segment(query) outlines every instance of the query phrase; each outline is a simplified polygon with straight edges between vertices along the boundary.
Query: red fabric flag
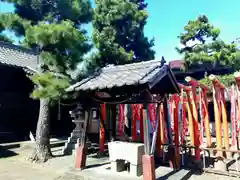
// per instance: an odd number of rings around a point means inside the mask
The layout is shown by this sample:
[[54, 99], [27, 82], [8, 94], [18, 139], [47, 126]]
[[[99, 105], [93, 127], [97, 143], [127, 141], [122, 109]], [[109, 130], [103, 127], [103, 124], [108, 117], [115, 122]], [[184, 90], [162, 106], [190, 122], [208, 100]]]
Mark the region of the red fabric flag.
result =
[[124, 118], [124, 104], [119, 104], [118, 106], [119, 110], [118, 117], [118, 134], [120, 137], [123, 133], [124, 129], [124, 123], [125, 125]]

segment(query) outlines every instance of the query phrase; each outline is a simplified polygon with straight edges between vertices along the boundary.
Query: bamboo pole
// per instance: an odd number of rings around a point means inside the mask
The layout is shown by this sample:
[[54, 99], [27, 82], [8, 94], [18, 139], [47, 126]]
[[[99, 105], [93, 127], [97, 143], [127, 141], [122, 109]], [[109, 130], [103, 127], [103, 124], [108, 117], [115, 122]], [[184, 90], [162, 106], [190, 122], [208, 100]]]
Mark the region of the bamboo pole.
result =
[[181, 123], [182, 121], [182, 125], [181, 132], [182, 130], [181, 135], [181, 143], [184, 144], [185, 142], [186, 129], [185, 131], [186, 127], [186, 108], [184, 100], [184, 92], [182, 88], [181, 90], [181, 98], [182, 112], [182, 119]]
[[221, 105], [222, 119], [223, 123], [224, 139], [224, 144], [225, 148], [227, 148], [228, 150], [229, 146], [229, 138], [228, 125], [227, 116], [226, 103], [224, 95], [224, 89], [221, 89], [220, 94], [221, 92]]
[[212, 143], [211, 140], [210, 125], [209, 119], [208, 108], [208, 104], [206, 92], [205, 90], [202, 90], [202, 96], [201, 94], [202, 98], [203, 113], [204, 117], [204, 124], [206, 136], [207, 142], [207, 147], [210, 147]]
[[144, 105], [143, 110], [143, 117], [144, 133], [144, 144], [145, 154], [150, 155], [150, 141], [149, 132], [148, 117], [149, 119], [148, 112], [148, 104], [144, 104], [143, 107]]
[[213, 90], [213, 96], [214, 110], [215, 118], [216, 134], [216, 138], [217, 148], [222, 148], [222, 143], [221, 126], [220, 111], [218, 102], [219, 98], [218, 99], [219, 95], [219, 92], [217, 87], [216, 84], [217, 83], [216, 78], [214, 75], [210, 75], [209, 78], [212, 82]]
[[194, 146], [196, 147], [195, 152], [195, 156], [196, 160], [200, 160], [201, 156], [200, 158], [200, 150], [198, 148], [200, 145], [200, 137], [198, 125], [198, 113], [196, 101], [197, 100], [196, 97], [196, 84], [194, 83], [192, 83], [191, 79], [187, 78], [185, 80], [189, 83], [191, 84], [191, 91], [190, 95], [191, 101], [190, 105], [192, 105], [191, 109], [193, 117], [193, 122], [194, 138]]
[[236, 105], [237, 111], [237, 135], [236, 133], [237, 137], [239, 137], [239, 133], [240, 127], [239, 128], [240, 124], [240, 121], [239, 123], [240, 119], [240, 92], [238, 88], [236, 94], [237, 92], [237, 107]]
[[223, 126], [223, 130], [224, 134], [223, 139], [224, 137], [224, 144], [225, 148], [229, 148], [229, 137], [228, 126], [227, 117], [225, 97], [225, 86], [219, 81], [215, 75], [210, 75], [210, 81], [211, 79], [213, 84], [217, 89], [217, 93], [219, 93], [220, 97], [219, 96], [217, 97], [219, 101], [218, 101], [220, 104], [220, 108], [219, 110], [221, 111], [221, 115], [219, 116], [222, 116]]
[[161, 144], [160, 142], [161, 146], [160, 145], [161, 149], [160, 147], [161, 151], [162, 152], [163, 152], [163, 148], [162, 144], [165, 144], [166, 142], [166, 137], [165, 139], [166, 135], [166, 131], [164, 117], [165, 119], [164, 115], [164, 111], [163, 104], [161, 104], [160, 109], [160, 136]]
[[209, 88], [207, 86], [188, 76], [187, 78], [186, 76], [186, 81], [190, 84], [195, 87], [200, 87], [201, 89], [201, 93], [199, 93], [199, 96], [195, 96], [195, 101], [200, 102], [203, 107], [202, 115], [204, 119], [205, 130], [207, 142], [207, 146], [211, 146], [211, 140], [210, 127], [209, 123], [208, 106], [207, 97], [206, 95], [209, 90]]
[[160, 127], [159, 123], [160, 125], [159, 120], [159, 116], [160, 104], [158, 104], [157, 107], [156, 115], [155, 118], [156, 116], [156, 121], [154, 130], [153, 135], [151, 149], [151, 154], [154, 154], [156, 145], [156, 142], [159, 135], [157, 134], [159, 134], [158, 129], [159, 131], [159, 125]]
[[239, 123], [240, 119], [240, 72], [236, 72], [235, 74], [234, 72], [235, 81], [237, 85], [237, 93], [236, 91], [237, 95], [237, 111], [238, 115], [237, 128], [237, 134], [236, 134], [238, 138], [239, 134], [240, 122]]
[[232, 85], [231, 90], [231, 116], [232, 132], [232, 147], [236, 146], [236, 108], [235, 93], [235, 89], [234, 85]]
[[191, 102], [190, 96], [188, 90], [186, 93], [188, 100], [187, 104], [188, 118], [189, 125], [190, 139], [191, 144], [193, 147], [195, 143], [194, 142], [194, 132], [193, 119], [192, 110], [190, 102]]

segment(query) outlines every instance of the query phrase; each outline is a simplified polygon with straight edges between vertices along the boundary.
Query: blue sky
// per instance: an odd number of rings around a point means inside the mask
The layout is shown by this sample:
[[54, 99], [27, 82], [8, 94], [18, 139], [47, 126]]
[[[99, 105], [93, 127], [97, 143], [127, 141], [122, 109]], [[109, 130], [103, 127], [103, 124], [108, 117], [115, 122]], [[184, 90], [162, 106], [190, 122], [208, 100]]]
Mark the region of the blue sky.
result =
[[[240, 37], [240, 13], [239, 9], [240, 5], [240, 0], [200, 0], [202, 1], [194, 0], [145, 0], [148, 4], [148, 11], [149, 15], [148, 22], [145, 28], [145, 34], [149, 37], [155, 37], [155, 43], [156, 59], [160, 59], [163, 55], [167, 61], [179, 59], [181, 58], [179, 54], [175, 51], [175, 47], [179, 45], [179, 41], [177, 37], [183, 30], [184, 26], [189, 20], [194, 19], [200, 14], [204, 14], [208, 16], [212, 24], [217, 27], [221, 29], [220, 37], [227, 42], [232, 42], [235, 38]], [[0, 12], [9, 12], [14, 10], [12, 5], [0, 3]]]

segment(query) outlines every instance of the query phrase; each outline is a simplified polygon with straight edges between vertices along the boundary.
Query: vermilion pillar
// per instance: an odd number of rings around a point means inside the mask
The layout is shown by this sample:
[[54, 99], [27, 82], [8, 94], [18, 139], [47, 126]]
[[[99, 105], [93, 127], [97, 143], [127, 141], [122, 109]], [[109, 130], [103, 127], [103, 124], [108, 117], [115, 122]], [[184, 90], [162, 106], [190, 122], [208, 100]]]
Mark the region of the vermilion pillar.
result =
[[196, 100], [197, 102], [196, 93], [196, 86], [192, 86], [192, 94], [191, 92], [192, 98], [191, 97], [192, 101], [192, 108], [193, 116], [194, 120], [193, 118], [194, 138], [194, 146], [196, 147], [195, 152], [195, 156], [196, 160], [200, 160], [201, 159], [200, 155], [200, 151], [199, 146], [200, 148], [200, 135], [198, 125], [198, 115], [197, 104]]
[[[220, 93], [219, 89], [216, 85], [215, 79], [217, 78], [213, 75], [212, 75], [209, 77], [212, 82], [213, 90], [213, 95], [214, 111], [215, 122], [216, 130], [216, 140], [217, 148], [222, 148], [222, 136], [221, 113], [221, 104], [220, 100], [219, 96], [220, 98]], [[220, 154], [220, 152], [217, 153]]]
[[221, 100], [220, 99], [221, 106], [222, 118], [223, 124], [224, 140], [224, 145], [227, 150], [229, 147], [229, 136], [228, 127], [227, 114], [225, 100], [224, 89], [222, 89], [220, 90]]
[[209, 120], [208, 107], [207, 97], [206, 95], [207, 93], [203, 88], [202, 91], [200, 95], [202, 100], [202, 107], [203, 113], [202, 111], [202, 116], [204, 119], [204, 126], [207, 142], [207, 147], [210, 147], [211, 145], [211, 141], [210, 126]]

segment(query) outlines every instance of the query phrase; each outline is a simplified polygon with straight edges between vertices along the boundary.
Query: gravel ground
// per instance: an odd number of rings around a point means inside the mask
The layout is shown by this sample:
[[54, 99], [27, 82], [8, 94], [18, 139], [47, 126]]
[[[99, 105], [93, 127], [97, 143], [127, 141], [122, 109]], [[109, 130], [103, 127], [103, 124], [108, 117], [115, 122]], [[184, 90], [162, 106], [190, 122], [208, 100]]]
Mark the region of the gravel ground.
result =
[[[61, 156], [61, 149], [57, 148], [53, 149], [53, 153], [59, 157], [51, 159], [47, 163], [43, 164], [36, 164], [28, 162], [26, 159], [31, 153], [32, 149], [28, 148], [24, 148], [20, 150], [14, 150], [15, 153], [18, 153], [18, 155], [13, 156], [14, 154], [12, 151], [12, 156], [7, 158], [1, 158], [2, 153], [0, 150], [0, 180], [105, 180], [105, 178], [83, 178], [80, 176], [81, 172], [77, 172], [73, 170], [74, 160], [74, 156]], [[236, 180], [240, 178], [235, 178], [231, 177], [212, 174], [205, 173], [201, 175], [192, 175], [188, 178], [184, 178], [184, 180], [226, 180], [224, 179], [232, 180]], [[97, 160], [92, 158], [88, 158], [88, 164], [96, 164]], [[172, 179], [171, 176], [168, 178], [164, 177], [157, 179], [160, 180]], [[115, 180], [119, 180], [117, 179], [121, 178], [116, 176]]]

